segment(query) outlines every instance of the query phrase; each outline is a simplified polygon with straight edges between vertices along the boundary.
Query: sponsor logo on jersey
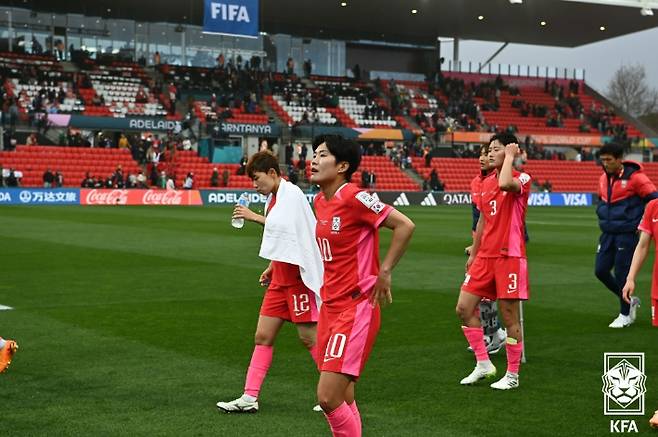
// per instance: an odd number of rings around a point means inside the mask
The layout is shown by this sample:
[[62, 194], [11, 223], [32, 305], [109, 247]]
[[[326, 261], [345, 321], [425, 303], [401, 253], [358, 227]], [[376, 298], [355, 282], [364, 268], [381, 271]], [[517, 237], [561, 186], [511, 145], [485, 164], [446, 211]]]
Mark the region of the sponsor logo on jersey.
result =
[[355, 197], [368, 208], [370, 208], [374, 205], [377, 200], [372, 196], [366, 192], [364, 191], [360, 191], [362, 192], [357, 193]]

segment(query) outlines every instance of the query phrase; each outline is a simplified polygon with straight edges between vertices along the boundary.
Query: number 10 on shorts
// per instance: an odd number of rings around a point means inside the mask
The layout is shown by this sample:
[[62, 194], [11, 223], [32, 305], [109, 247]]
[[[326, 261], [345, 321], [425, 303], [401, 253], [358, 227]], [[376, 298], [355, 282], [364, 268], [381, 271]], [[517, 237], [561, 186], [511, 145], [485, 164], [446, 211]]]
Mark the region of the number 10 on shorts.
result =
[[330, 337], [325, 351], [324, 362], [331, 361], [329, 360], [337, 359], [342, 357], [347, 339], [345, 335], [340, 333], [336, 333]]

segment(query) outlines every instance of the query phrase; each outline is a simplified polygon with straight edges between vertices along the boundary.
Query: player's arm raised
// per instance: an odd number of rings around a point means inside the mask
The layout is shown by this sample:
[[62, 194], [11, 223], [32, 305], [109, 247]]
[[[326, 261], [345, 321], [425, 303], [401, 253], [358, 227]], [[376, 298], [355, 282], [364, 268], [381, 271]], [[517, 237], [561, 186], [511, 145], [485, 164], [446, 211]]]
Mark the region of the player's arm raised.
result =
[[649, 251], [651, 239], [651, 235], [645, 232], [641, 231], [639, 241], [634, 252], [630, 269], [624, 286], [622, 291], [624, 300], [628, 303], [630, 303], [630, 297], [634, 294], [635, 286], [635, 278], [643, 264]]
[[391, 273], [404, 253], [413, 234], [416, 225], [407, 217], [397, 210], [393, 210], [383, 222], [381, 225], [392, 230], [393, 234], [389, 248], [383, 261], [381, 264], [379, 274], [372, 293], [369, 300], [371, 304], [378, 304], [383, 305], [392, 303], [391, 286]]
[[499, 176], [499, 186], [501, 190], [516, 193], [521, 192], [521, 183], [513, 177], [513, 167], [514, 159], [521, 153], [518, 144], [514, 143], [510, 143], [505, 146], [505, 157]]

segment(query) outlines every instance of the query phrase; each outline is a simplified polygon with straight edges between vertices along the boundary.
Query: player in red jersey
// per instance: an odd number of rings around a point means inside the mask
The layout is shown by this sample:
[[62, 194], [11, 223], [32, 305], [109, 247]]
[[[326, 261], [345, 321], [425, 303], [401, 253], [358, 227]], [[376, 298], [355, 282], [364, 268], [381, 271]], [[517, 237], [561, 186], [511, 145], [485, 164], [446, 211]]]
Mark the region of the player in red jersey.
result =
[[[485, 343], [489, 354], [496, 354], [504, 346], [506, 339], [506, 331], [501, 327], [498, 314], [498, 310], [496, 302], [484, 298], [479, 305], [478, 312], [484, 332]], [[489, 148], [489, 144], [483, 144], [480, 149], [479, 163], [480, 165], [480, 173], [474, 177], [470, 184], [472, 205], [472, 236], [474, 240], [480, 213], [477, 205], [482, 192], [481, 188], [484, 180], [492, 174], [492, 166], [488, 158]], [[467, 256], [471, 254], [472, 244], [464, 249]], [[473, 351], [469, 345], [468, 350]]]
[[[317, 220], [316, 236], [324, 262], [324, 282], [321, 290], [322, 304], [318, 325], [318, 349], [321, 355], [318, 362], [321, 373], [317, 389], [317, 396], [334, 436], [350, 437], [361, 436], [361, 419], [354, 397], [354, 385], [365, 365], [380, 327], [380, 306], [391, 302], [391, 272], [406, 250], [415, 226], [406, 216], [349, 182], [353, 173], [357, 170], [361, 158], [358, 144], [335, 135], [318, 137], [314, 142], [314, 155], [311, 165], [311, 181], [322, 189], [314, 201]], [[379, 260], [378, 229], [381, 225], [393, 230], [390, 247], [380, 266]]]
[[[648, 203], [645, 209], [643, 217], [638, 228], [640, 232], [639, 241], [635, 249], [627, 279], [622, 291], [624, 300], [630, 304], [631, 298], [635, 291], [635, 279], [645, 260], [649, 252], [651, 240], [658, 241], [658, 199], [654, 199]], [[651, 305], [652, 325], [658, 327], [658, 257], [655, 258], [653, 267], [651, 297]], [[658, 255], [658, 245], [656, 251]]]
[[489, 147], [489, 159], [495, 172], [483, 181], [478, 206], [480, 213], [473, 246], [466, 265], [467, 270], [466, 277], [461, 289], [456, 310], [463, 323], [462, 329], [476, 357], [477, 364], [472, 373], [460, 382], [464, 385], [469, 385], [485, 378], [493, 378], [497, 371], [489, 359], [484, 340], [484, 335], [480, 320], [475, 310], [482, 299], [497, 300], [507, 331], [506, 347], [508, 366], [505, 376], [497, 382], [491, 384], [491, 388], [504, 390], [519, 387], [518, 376], [523, 347], [520, 319], [520, 301], [528, 299], [529, 291], [524, 231], [527, 206], [531, 183], [530, 175], [513, 170], [514, 159], [520, 152], [516, 137], [508, 134], [497, 134], [492, 137]]
[[[255, 335], [255, 346], [247, 373], [243, 395], [234, 401], [216, 403], [219, 410], [229, 413], [256, 413], [259, 407], [258, 398], [261, 386], [272, 362], [275, 339], [286, 320], [296, 325], [300, 340], [309, 351], [313, 359], [317, 362], [316, 330], [319, 302], [314, 291], [319, 292], [322, 279], [322, 259], [314, 240], [315, 228], [315, 219], [307, 199], [298, 187], [280, 177], [278, 160], [270, 153], [265, 151], [254, 154], [247, 165], [246, 170], [259, 194], [270, 195], [266, 204], [266, 216], [262, 216], [243, 206], [236, 206], [232, 218], [241, 218], [264, 226], [263, 241], [259, 255], [272, 261], [261, 275], [259, 281], [262, 286], [268, 286], [263, 299]], [[270, 235], [287, 235], [282, 241], [270, 240]]]

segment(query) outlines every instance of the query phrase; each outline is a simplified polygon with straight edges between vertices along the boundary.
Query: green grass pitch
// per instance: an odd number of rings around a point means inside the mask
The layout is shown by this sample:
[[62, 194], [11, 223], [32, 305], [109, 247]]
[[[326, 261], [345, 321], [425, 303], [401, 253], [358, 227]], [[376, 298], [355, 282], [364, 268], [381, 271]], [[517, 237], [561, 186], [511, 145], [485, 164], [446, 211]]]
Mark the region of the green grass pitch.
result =
[[[324, 416], [312, 412], [317, 375], [292, 326], [284, 327], [277, 342], [273, 364], [260, 396], [261, 410], [257, 415], [227, 415], [216, 412], [215, 402], [240, 396], [253, 342], [253, 333], [263, 291], [256, 282], [267, 261], [257, 258], [261, 229], [252, 223], [237, 231], [229, 225], [230, 208], [84, 207], [4, 207], [0, 209], [0, 303], [15, 309], [0, 312], [0, 335], [18, 340], [20, 349], [7, 373], [0, 375], [0, 435], [19, 435], [326, 436], [330, 435]], [[635, 326], [619, 331], [606, 327], [618, 312], [617, 302], [592, 274], [598, 231], [593, 208], [531, 208], [528, 215], [531, 300], [525, 307], [528, 363], [521, 367], [521, 387], [512, 392], [495, 392], [486, 385], [463, 387], [457, 382], [474, 367], [454, 311], [465, 260], [463, 249], [470, 240], [470, 209], [466, 207], [403, 208], [418, 226], [407, 254], [393, 273], [393, 305], [384, 309], [381, 333], [357, 390], [366, 436], [503, 436], [608, 435], [611, 419], [603, 415], [602, 375], [603, 352], [646, 352], [647, 388], [645, 417], [635, 417], [640, 433], [651, 433], [646, 422], [658, 404], [658, 329], [650, 327], [649, 286], [652, 257], [647, 261], [638, 285], [643, 303]], [[503, 351], [492, 359], [502, 375], [506, 366]], [[390, 239], [390, 231], [381, 230], [383, 250]]]

